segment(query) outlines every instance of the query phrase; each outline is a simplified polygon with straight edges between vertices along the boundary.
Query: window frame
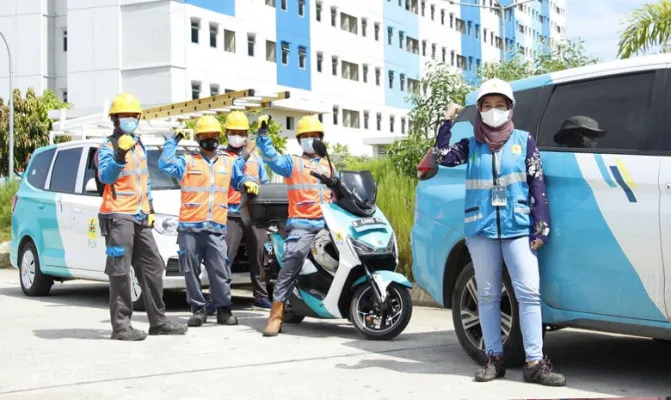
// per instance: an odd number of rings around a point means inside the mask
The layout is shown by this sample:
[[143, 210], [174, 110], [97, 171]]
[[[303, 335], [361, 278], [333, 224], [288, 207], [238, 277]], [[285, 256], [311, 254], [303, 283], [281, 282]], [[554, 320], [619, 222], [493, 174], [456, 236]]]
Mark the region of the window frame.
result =
[[[51, 148], [32, 156], [29, 164], [26, 169], [24, 173], [24, 178], [29, 186], [35, 189], [39, 190], [44, 191], [50, 176], [51, 169], [55, 159], [57, 148]], [[37, 158], [36, 157], [48, 155], [46, 154], [51, 153], [47, 156], [51, 158], [50, 159], [45, 172], [43, 181], [40, 188], [30, 181], [30, 171]]]

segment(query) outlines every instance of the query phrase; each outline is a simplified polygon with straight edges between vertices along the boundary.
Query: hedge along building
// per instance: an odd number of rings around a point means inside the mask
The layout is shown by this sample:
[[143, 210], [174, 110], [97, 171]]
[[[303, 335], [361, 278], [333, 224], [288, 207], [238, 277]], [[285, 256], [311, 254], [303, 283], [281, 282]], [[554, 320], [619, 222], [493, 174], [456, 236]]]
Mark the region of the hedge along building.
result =
[[[410, 106], [405, 97], [419, 89], [418, 81], [427, 61], [443, 62], [471, 76], [483, 62], [497, 60], [502, 56], [502, 36], [497, 15], [490, 9], [451, 4], [445, 0], [36, 0], [3, 0], [0, 4], [0, 29], [6, 36], [13, 53], [16, 86], [23, 91], [32, 86], [37, 90], [52, 89], [72, 104], [77, 115], [98, 114], [102, 105], [120, 92], [133, 92], [146, 107], [204, 97], [251, 87], [267, 92], [291, 90], [292, 98], [273, 111], [274, 119], [284, 127], [284, 134], [293, 138], [297, 117], [305, 111], [321, 114], [329, 141], [347, 144], [352, 153], [376, 155], [397, 137], [407, 134], [410, 124], [407, 116]], [[564, 0], [538, 0], [515, 7], [506, 16], [506, 37], [508, 50], [530, 57], [540, 39], [559, 40], [564, 32]], [[0, 50], [0, 93], [4, 95], [8, 89], [6, 52]], [[494, 5], [496, 0], [462, 0], [466, 3]], [[289, 151], [298, 151], [296, 141], [289, 140]], [[507, 6], [513, 0], [501, 0]]]

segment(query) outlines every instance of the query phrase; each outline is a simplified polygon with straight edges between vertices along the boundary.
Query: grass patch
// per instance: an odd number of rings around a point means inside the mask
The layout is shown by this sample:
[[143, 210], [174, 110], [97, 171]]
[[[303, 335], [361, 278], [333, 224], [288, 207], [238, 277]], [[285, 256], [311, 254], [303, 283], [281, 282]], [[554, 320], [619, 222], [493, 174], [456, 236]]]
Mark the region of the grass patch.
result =
[[368, 161], [356, 161], [347, 163], [344, 169], [351, 170], [370, 170], [378, 184], [377, 204], [390, 222], [396, 234], [399, 249], [399, 260], [403, 273], [412, 281], [412, 254], [410, 238], [410, 232], [414, 222], [414, 212], [415, 190], [417, 183], [416, 179], [404, 175], [395, 169], [389, 159], [385, 157], [381, 157]]
[[18, 181], [9, 181], [5, 183], [0, 183], [0, 242], [10, 241], [11, 232], [11, 222], [12, 214], [11, 216], [12, 198], [19, 188], [20, 182]]

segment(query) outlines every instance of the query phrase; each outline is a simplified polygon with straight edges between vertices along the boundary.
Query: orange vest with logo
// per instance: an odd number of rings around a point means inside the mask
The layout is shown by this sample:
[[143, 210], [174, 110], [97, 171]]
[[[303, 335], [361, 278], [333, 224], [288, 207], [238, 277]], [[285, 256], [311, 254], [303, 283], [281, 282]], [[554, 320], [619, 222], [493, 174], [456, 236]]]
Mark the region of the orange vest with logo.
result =
[[288, 218], [313, 219], [322, 218], [321, 204], [332, 202], [332, 191], [319, 182], [317, 178], [310, 175], [311, 170], [330, 178], [331, 172], [330, 167], [326, 159], [320, 159], [318, 163], [306, 156], [292, 156], [294, 164], [293, 171], [289, 177], [285, 178], [285, 182], [288, 186], [288, 193], [289, 203]]
[[[254, 153], [252, 153], [245, 163], [243, 173], [248, 177], [254, 182], [259, 183], [259, 165], [257, 157], [259, 157]], [[233, 187], [229, 187], [228, 204], [240, 204], [241, 198], [241, 194], [238, 190], [237, 192]], [[235, 160], [239, 155], [231, 151], [227, 150], [226, 152]]]
[[186, 156], [186, 167], [181, 184], [181, 204], [179, 222], [188, 223], [200, 223], [210, 221], [223, 225], [227, 223], [228, 203], [228, 193], [232, 175], [233, 160], [225, 154], [220, 154], [212, 165], [199, 154], [191, 154]]
[[[102, 197], [103, 198], [101, 206], [99, 210], [101, 214], [125, 214], [134, 215], [142, 211], [146, 214], [150, 214], [150, 207], [148, 199], [148, 181], [149, 177], [146, 153], [140, 144], [137, 142], [133, 149], [126, 153], [126, 163], [113, 185], [105, 185]], [[107, 141], [103, 145], [110, 147], [114, 153], [114, 146], [111, 141]]]

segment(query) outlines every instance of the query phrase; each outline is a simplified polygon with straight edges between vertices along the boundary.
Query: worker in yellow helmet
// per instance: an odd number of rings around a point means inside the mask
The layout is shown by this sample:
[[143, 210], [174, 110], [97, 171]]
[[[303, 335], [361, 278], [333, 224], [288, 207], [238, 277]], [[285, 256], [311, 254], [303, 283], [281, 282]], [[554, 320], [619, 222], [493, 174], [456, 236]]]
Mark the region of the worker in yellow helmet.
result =
[[[267, 239], [267, 230], [244, 225], [240, 216], [240, 209], [241, 193], [232, 187], [229, 191], [229, 222], [227, 228], [228, 261], [231, 266], [236, 258], [243, 238], [246, 244], [249, 263], [249, 271], [253, 289], [253, 308], [263, 310], [270, 310], [271, 306], [267, 288], [262, 275], [265, 255], [264, 245]], [[255, 143], [248, 141], [249, 122], [247, 117], [242, 111], [232, 111], [226, 118], [225, 126], [228, 143], [226, 153], [236, 159], [241, 157], [245, 160], [243, 172], [248, 177], [258, 184], [269, 184], [269, 178], [261, 158], [254, 150]]]
[[198, 119], [195, 128], [196, 136], [201, 152], [183, 155], [176, 154], [179, 141], [183, 138], [183, 133], [178, 133], [166, 141], [159, 162], [159, 169], [181, 182], [181, 205], [178, 226], [179, 262], [181, 270], [185, 275], [187, 298], [193, 314], [188, 321], [188, 325], [194, 327], [202, 326], [207, 320], [207, 302], [203, 295], [200, 278], [202, 260], [207, 272], [213, 304], [217, 311], [217, 323], [225, 325], [238, 325], [238, 319], [232, 315], [231, 305], [231, 272], [230, 265], [227, 261], [227, 248], [226, 241], [229, 187], [239, 190], [243, 188], [249, 193], [258, 194], [258, 184], [243, 174], [244, 159], [232, 157], [226, 153], [218, 153], [221, 130], [221, 125], [215, 117], [207, 115]]
[[277, 336], [281, 328], [285, 303], [292, 293], [305, 259], [316, 234], [325, 227], [321, 204], [334, 201], [332, 190], [324, 187], [310, 172], [316, 171], [331, 179], [334, 183], [327, 186], [335, 186], [337, 177], [331, 175], [332, 170], [327, 160], [315, 154], [313, 143], [323, 139], [324, 131], [321, 123], [316, 116], [306, 116], [301, 118], [297, 125], [296, 136], [303, 150], [302, 156], [288, 155], [279, 155], [273, 145], [268, 133], [269, 116], [264, 116], [259, 119], [260, 128], [258, 132], [257, 145], [273, 172], [285, 177], [285, 182], [288, 186], [289, 205], [287, 227], [287, 237], [283, 259], [283, 266], [279, 272], [274, 288], [270, 315], [267, 326], [263, 332], [263, 336]]
[[131, 326], [132, 307], [130, 269], [132, 264], [141, 283], [145, 306], [150, 325], [149, 335], [185, 334], [188, 328], [184, 325], [172, 323], [166, 319], [163, 296], [163, 275], [165, 266], [152, 234], [154, 219], [153, 202], [145, 148], [134, 134], [143, 111], [137, 99], [131, 94], [121, 93], [113, 101], [108, 113], [115, 127], [113, 134], [105, 139], [97, 151], [96, 157], [102, 202], [99, 213], [101, 233], [105, 238], [107, 259], [105, 273], [109, 276], [110, 308], [111, 323], [113, 328], [111, 339], [129, 341], [145, 340], [146, 333]]

